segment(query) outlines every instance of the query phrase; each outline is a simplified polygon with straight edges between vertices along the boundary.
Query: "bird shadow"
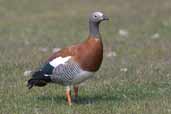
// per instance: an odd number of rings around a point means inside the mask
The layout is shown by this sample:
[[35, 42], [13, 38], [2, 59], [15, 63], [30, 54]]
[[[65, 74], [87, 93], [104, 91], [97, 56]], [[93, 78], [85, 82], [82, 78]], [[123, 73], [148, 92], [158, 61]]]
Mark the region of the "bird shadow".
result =
[[[114, 95], [110, 96], [112, 95], [97, 94], [99, 95], [89, 96], [79, 96], [76, 100], [73, 96], [72, 99], [72, 103], [77, 104], [84, 104], [82, 105], [91, 104], [96, 104], [102, 102], [113, 102], [111, 101], [116, 102], [122, 101], [126, 98], [116, 96]], [[65, 101], [67, 101], [65, 96], [37, 96], [36, 99], [40, 101], [48, 101], [52, 102], [52, 101], [58, 104], [65, 103], [67, 102]]]
[[[128, 101], [143, 100], [147, 98], [151, 97], [155, 98], [155, 96], [161, 95], [156, 93], [158, 93], [157, 88], [155, 91], [152, 87], [140, 86], [133, 85], [125, 88], [117, 89], [116, 89], [106, 92], [102, 91], [97, 94], [98, 93], [94, 93], [87, 95], [82, 95], [78, 96], [78, 99], [74, 100], [76, 99], [72, 98], [72, 102], [75, 104], [90, 104], [107, 103], [115, 103]], [[54, 103], [60, 103], [58, 104], [65, 103], [66, 103], [66, 97], [61, 95], [62, 96], [59, 95], [55, 96], [37, 96], [36, 99], [40, 101], [50, 101], [50, 102], [54, 101]], [[148, 88], [148, 89], [145, 88], [149, 87]]]

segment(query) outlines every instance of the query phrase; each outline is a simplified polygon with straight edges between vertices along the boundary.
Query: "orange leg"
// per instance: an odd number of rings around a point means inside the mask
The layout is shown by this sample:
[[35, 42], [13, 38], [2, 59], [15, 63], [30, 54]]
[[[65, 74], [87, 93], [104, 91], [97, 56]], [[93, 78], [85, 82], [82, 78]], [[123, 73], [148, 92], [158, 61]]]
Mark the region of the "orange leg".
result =
[[74, 93], [76, 99], [78, 96], [78, 86], [74, 86]]
[[74, 102], [77, 103], [78, 101], [78, 86], [74, 86]]
[[67, 101], [70, 106], [72, 105], [71, 100], [71, 94], [70, 87], [67, 87], [66, 89], [66, 93]]

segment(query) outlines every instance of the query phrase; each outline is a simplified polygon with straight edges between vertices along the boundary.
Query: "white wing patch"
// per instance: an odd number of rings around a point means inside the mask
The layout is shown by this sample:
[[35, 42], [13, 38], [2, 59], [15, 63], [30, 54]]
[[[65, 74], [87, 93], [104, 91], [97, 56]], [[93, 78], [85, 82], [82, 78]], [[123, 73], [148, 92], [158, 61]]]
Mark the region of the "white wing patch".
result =
[[56, 67], [61, 64], [65, 64], [71, 57], [72, 56], [68, 56], [66, 57], [58, 57], [49, 62], [49, 64], [53, 66], [54, 67]]

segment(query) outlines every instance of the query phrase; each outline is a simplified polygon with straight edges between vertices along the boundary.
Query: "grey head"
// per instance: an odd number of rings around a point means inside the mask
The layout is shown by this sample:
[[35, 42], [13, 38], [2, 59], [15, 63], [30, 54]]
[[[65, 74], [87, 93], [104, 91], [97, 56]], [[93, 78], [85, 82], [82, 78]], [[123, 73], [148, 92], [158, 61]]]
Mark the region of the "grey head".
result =
[[107, 20], [108, 20], [110, 19], [101, 12], [94, 12], [90, 15], [89, 20], [89, 33], [90, 31], [89, 35], [96, 38], [100, 38], [99, 26], [100, 22]]
[[89, 20], [90, 21], [91, 21], [95, 23], [100, 23], [100, 22], [105, 20], [109, 20], [110, 19], [101, 12], [94, 12], [90, 15]]

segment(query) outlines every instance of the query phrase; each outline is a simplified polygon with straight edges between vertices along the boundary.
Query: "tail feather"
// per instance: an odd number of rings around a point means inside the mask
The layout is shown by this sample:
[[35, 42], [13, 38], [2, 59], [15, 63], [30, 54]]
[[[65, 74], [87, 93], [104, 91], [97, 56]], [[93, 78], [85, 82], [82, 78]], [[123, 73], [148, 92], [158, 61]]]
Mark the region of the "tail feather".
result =
[[40, 87], [44, 86], [49, 82], [51, 82], [50, 76], [45, 76], [45, 75], [42, 71], [38, 71], [34, 73], [33, 72], [32, 78], [29, 80], [28, 81], [27, 87], [30, 89], [34, 86], [36, 86]]

